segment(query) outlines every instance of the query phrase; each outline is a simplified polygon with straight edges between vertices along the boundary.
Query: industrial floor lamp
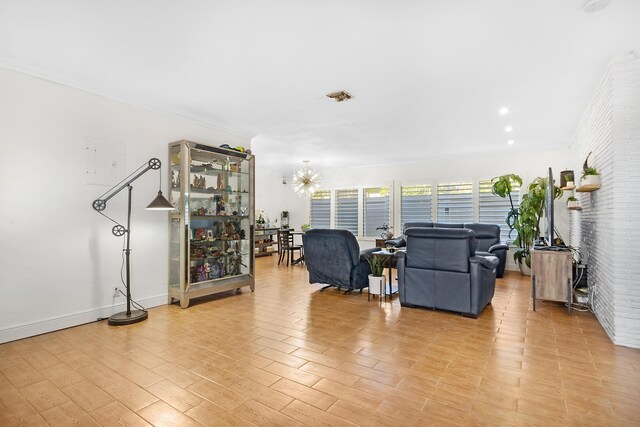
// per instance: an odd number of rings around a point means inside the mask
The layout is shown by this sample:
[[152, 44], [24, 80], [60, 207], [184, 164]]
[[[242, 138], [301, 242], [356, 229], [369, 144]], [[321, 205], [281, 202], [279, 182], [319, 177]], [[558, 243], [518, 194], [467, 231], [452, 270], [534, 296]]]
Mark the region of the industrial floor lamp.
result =
[[[145, 320], [148, 316], [147, 310], [131, 310], [130, 256], [130, 241], [131, 227], [130, 229], [131, 215], [132, 183], [149, 170], [161, 170], [161, 164], [160, 159], [152, 158], [93, 202], [93, 209], [116, 224], [112, 229], [113, 235], [119, 237], [126, 235], [125, 261], [126, 265], [126, 312], [117, 313], [108, 318], [109, 325], [127, 325]], [[103, 213], [106, 207], [106, 202], [125, 188], [128, 188], [128, 195], [127, 224], [125, 229], [125, 227]], [[161, 171], [160, 172], [160, 186], [157, 197], [145, 208], [149, 210], [173, 210], [174, 206], [162, 195], [161, 188]]]

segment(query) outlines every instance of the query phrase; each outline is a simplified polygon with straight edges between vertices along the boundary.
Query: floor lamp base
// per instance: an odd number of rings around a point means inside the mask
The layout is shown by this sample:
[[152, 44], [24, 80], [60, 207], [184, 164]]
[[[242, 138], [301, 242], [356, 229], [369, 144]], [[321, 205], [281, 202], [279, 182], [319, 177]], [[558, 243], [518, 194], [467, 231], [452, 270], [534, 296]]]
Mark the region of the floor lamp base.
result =
[[132, 310], [130, 314], [128, 314], [125, 312], [118, 313], [113, 315], [108, 318], [108, 325], [118, 326], [131, 324], [139, 322], [144, 320], [148, 318], [148, 314], [147, 311], [137, 310]]

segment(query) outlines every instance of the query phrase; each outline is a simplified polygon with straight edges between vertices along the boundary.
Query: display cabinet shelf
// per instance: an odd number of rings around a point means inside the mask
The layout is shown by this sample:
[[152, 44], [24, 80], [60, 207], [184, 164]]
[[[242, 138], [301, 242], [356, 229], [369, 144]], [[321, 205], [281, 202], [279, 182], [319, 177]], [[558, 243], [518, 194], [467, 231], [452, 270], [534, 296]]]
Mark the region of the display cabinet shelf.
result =
[[255, 286], [254, 273], [254, 157], [250, 154], [222, 148], [209, 146], [183, 140], [169, 144], [170, 184], [170, 201], [176, 208], [177, 213], [170, 214], [169, 293], [170, 303], [177, 299], [185, 309], [193, 298], [241, 288], [247, 286], [253, 291]]

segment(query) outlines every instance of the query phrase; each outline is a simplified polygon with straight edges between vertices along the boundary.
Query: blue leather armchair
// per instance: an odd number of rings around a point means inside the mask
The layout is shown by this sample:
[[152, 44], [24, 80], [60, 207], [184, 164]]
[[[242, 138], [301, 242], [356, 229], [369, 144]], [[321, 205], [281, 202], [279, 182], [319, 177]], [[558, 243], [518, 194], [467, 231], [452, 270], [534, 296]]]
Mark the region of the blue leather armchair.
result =
[[434, 308], [458, 312], [468, 316], [477, 317], [491, 300], [495, 289], [496, 271], [499, 261], [496, 256], [477, 256], [475, 252], [475, 234], [471, 229], [433, 228], [407, 228], [406, 233], [406, 253], [399, 253], [397, 267], [400, 302], [402, 306], [412, 307], [416, 306]]
[[380, 250], [376, 248], [360, 251], [359, 245], [354, 235], [347, 230], [325, 229], [311, 229], [302, 235], [305, 258], [305, 264], [309, 273], [309, 283], [322, 283], [327, 285], [324, 289], [331, 286], [343, 287], [347, 288], [347, 292], [368, 287], [368, 276], [371, 271], [367, 260], [372, 251]]
[[[484, 256], [491, 255], [496, 256], [499, 260], [499, 264], [496, 271], [496, 278], [503, 278], [506, 265], [506, 255], [509, 248], [508, 245], [500, 243], [500, 226], [495, 224], [471, 223], [453, 223], [409, 222], [404, 224], [403, 234], [405, 234], [407, 229], [416, 227], [427, 228], [442, 228], [455, 229], [466, 228], [474, 231], [477, 244], [477, 248], [478, 254]], [[406, 235], [395, 239], [387, 240], [385, 244], [397, 247], [402, 247], [406, 246]]]

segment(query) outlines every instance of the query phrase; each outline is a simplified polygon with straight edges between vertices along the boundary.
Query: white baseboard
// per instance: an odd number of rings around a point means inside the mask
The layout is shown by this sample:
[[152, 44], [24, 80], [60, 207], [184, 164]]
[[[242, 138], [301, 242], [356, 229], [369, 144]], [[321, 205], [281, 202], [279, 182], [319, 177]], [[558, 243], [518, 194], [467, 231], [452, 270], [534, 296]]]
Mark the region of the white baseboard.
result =
[[[0, 343], [3, 343], [42, 334], [83, 324], [93, 322], [100, 318], [104, 318], [126, 310], [126, 302], [110, 306], [102, 307], [65, 315], [7, 327], [0, 329]], [[167, 304], [168, 298], [168, 294], [164, 294], [156, 296], [135, 300], [146, 308], [150, 308]]]

